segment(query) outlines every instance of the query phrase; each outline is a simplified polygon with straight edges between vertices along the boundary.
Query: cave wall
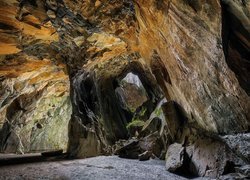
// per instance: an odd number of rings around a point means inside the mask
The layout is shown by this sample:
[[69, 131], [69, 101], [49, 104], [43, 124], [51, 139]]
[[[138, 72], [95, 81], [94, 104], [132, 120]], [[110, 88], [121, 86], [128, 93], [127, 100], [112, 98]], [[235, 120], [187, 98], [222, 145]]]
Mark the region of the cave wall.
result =
[[[18, 153], [43, 151], [57, 149], [67, 149], [68, 135], [68, 123], [70, 119], [71, 109], [71, 104], [69, 98], [69, 80], [62, 70], [63, 67], [53, 65], [50, 60], [37, 60], [19, 54], [15, 56], [7, 61], [3, 61], [5, 65], [0, 67], [1, 83], [0, 119], [1, 125], [0, 136], [1, 152], [9, 152]], [[16, 59], [20, 60], [18, 63]]]
[[[190, 120], [198, 122], [201, 127], [209, 131], [220, 133], [228, 133], [246, 131], [249, 127], [249, 97], [246, 92], [240, 85], [237, 76], [245, 72], [242, 71], [238, 74], [230, 69], [226, 61], [223, 50], [222, 33], [222, 13], [221, 2], [217, 0], [213, 1], [187, 1], [181, 0], [165, 1], [156, 1], [152, 0], [148, 1], [140, 0], [135, 2], [136, 16], [138, 24], [138, 37], [139, 51], [150, 65], [156, 51], [168, 73], [172, 84], [165, 82], [160, 85], [165, 86], [171, 99], [179, 103], [187, 112], [190, 116]], [[243, 75], [246, 81], [250, 81], [248, 77]], [[240, 65], [244, 68], [244, 63]], [[229, 60], [232, 57], [228, 55]], [[239, 3], [241, 7], [244, 5]], [[246, 11], [250, 11], [245, 8]]]
[[57, 32], [53, 27], [50, 21], [46, 20], [47, 16], [44, 4], [39, 1], [35, 4], [31, 4], [24, 1], [20, 2], [16, 1], [0, 1], [0, 7], [1, 11], [0, 16], [0, 151], [4, 153], [21, 153], [36, 152], [60, 149], [67, 150], [68, 136], [68, 125], [72, 109], [69, 94], [69, 80], [65, 65], [59, 60], [55, 51], [56, 43], [59, 41]]

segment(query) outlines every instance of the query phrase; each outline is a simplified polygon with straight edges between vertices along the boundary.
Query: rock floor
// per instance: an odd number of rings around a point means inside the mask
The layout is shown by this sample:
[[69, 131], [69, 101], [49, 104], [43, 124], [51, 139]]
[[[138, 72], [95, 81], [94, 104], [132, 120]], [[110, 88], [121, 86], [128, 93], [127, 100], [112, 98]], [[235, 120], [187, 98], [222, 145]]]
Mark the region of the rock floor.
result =
[[55, 179], [66, 180], [70, 179], [75, 180], [155, 180], [167, 180], [181, 180], [185, 178], [179, 176], [171, 173], [165, 170], [165, 162], [158, 160], [140, 161], [136, 160], [124, 159], [114, 156], [100, 156], [98, 157], [90, 158], [78, 160], [67, 160], [51, 162], [44, 162], [24, 164], [7, 166], [0, 167], [0, 179], [12, 179], [18, 180], [27, 179], [31, 180], [36, 179], [40, 180]]

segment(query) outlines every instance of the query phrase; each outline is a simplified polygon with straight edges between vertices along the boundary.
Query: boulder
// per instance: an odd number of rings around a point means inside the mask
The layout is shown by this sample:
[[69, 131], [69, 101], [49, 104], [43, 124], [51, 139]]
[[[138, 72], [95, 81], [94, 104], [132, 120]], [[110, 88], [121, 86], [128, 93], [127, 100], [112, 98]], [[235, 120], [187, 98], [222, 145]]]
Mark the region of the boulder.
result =
[[161, 119], [157, 117], [155, 117], [155, 118], [147, 120], [144, 124], [144, 126], [143, 126], [139, 135], [141, 137], [143, 137], [147, 135], [151, 134], [155, 132], [160, 132], [161, 129], [163, 129], [163, 124]]
[[138, 157], [140, 161], [143, 161], [151, 159], [149, 158], [152, 157], [152, 152], [148, 151], [145, 151], [145, 152], [139, 155]]
[[164, 145], [165, 143], [162, 138], [163, 137], [160, 137], [158, 131], [154, 133], [149, 135], [145, 137], [139, 139], [135, 138], [126, 141], [121, 140], [115, 143], [117, 144], [113, 146], [114, 151], [113, 149], [114, 154], [119, 155], [119, 157], [132, 159], [147, 160], [151, 157], [155, 157], [155, 156], [162, 159], [163, 153], [165, 156], [165, 149], [166, 149]]
[[178, 169], [179, 168], [183, 165], [184, 157], [184, 148], [181, 144], [175, 143], [171, 145], [170, 145], [167, 151], [166, 156], [166, 169], [171, 172], [176, 172]]
[[163, 151], [164, 153], [166, 149], [164, 145], [165, 145], [166, 142], [164, 140], [159, 134], [157, 131], [155, 133], [149, 134], [149, 135], [145, 137], [140, 139], [139, 141], [139, 145], [143, 152], [145, 151], [149, 151], [151, 152], [157, 157], [161, 158]]
[[164, 103], [162, 106], [163, 111], [165, 115], [166, 123], [166, 125], [168, 129], [168, 131], [173, 141], [176, 140], [177, 136], [179, 131], [183, 131], [182, 130], [184, 126], [184, 124], [187, 120], [187, 116], [186, 118], [184, 110], [182, 110], [181, 106], [177, 104], [177, 103], [173, 101], [171, 101]]
[[246, 158], [232, 149], [230, 147], [223, 139], [216, 135], [200, 134], [199, 133], [194, 137], [192, 134], [192, 143], [186, 145], [185, 150], [186, 157], [185, 159], [185, 163], [187, 166], [189, 173], [196, 176], [204, 176], [208, 177], [217, 178], [223, 175], [233, 173], [235, 172], [237, 167], [241, 167], [249, 163]]
[[143, 153], [142, 152], [140, 149], [139, 145], [139, 141], [135, 139], [131, 139], [131, 140], [126, 141], [122, 143], [122, 145], [116, 149], [115, 150], [114, 154], [115, 154], [122, 158], [134, 159], [138, 159], [139, 154]]

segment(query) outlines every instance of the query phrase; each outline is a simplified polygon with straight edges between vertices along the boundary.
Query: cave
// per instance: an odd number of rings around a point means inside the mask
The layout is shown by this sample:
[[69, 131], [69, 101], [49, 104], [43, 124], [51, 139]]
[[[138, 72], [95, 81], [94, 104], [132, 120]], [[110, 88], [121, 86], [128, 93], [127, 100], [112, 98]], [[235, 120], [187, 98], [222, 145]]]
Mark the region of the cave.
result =
[[1, 0], [0, 5], [0, 179], [131, 179], [184, 179], [189, 178], [222, 179], [249, 179], [250, 150], [250, 106], [249, 87], [250, 77], [249, 72], [250, 2], [243, 0], [198, 1], [190, 0], [111, 0], [96, 0], [76, 1], [64, 0]]
[[226, 2], [225, 1], [222, 5], [222, 21], [223, 19], [222, 28], [222, 35], [223, 47], [225, 56], [227, 63], [231, 70], [235, 73], [238, 80], [241, 86], [246, 92], [249, 96], [250, 92], [249, 86], [250, 88], [249, 80], [250, 64], [249, 60], [250, 54], [250, 49], [248, 40], [250, 39], [249, 34], [249, 27], [247, 27], [244, 23], [244, 16], [240, 17], [240, 19], [237, 15], [241, 12], [233, 9], [237, 7], [235, 7]]

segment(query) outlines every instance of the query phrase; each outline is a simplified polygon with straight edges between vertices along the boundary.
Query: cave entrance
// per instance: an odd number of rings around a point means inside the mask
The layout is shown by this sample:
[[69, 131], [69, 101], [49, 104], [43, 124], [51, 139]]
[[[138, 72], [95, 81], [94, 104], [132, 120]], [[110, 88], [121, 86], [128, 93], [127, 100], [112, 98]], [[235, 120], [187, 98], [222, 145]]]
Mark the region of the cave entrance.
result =
[[148, 96], [146, 91], [141, 81], [138, 76], [131, 72], [130, 71], [119, 83], [119, 88], [118, 86], [115, 90], [117, 97], [120, 102], [121, 107], [125, 110], [129, 111], [129, 112], [133, 113], [140, 107], [148, 100]]
[[157, 84], [154, 83], [155, 79], [151, 77], [151, 74], [147, 72], [148, 71], [143, 69], [136, 66], [131, 66], [128, 70], [124, 72], [115, 79], [115, 88], [116, 100], [124, 113], [126, 117], [126, 121], [125, 125], [129, 137], [137, 136], [155, 109], [158, 103], [163, 96], [163, 95]]
[[[135, 54], [125, 57], [119, 57], [109, 61], [104, 62], [99, 66], [91, 64], [85, 68], [83, 72], [76, 75], [71, 85], [72, 86], [71, 99], [73, 110], [73, 115], [70, 123], [69, 134], [69, 152], [73, 156], [83, 157], [94, 156], [99, 152], [101, 154], [107, 152], [108, 147], [113, 146], [117, 141], [127, 139], [135, 134], [128, 129], [133, 126], [140, 127], [148, 120], [151, 114], [155, 109], [159, 101], [163, 98], [163, 94], [157, 82], [150, 69], [148, 68], [139, 61], [137, 56]], [[86, 142], [91, 142], [92, 147], [90, 147], [96, 151], [86, 149]], [[84, 136], [78, 132], [85, 132]], [[100, 144], [93, 142], [100, 142]]]
[[147, 104], [149, 104], [150, 99], [147, 92], [138, 76], [132, 72], [128, 72], [121, 80], [118, 80], [118, 86], [115, 90], [116, 96], [121, 107], [125, 112], [127, 121], [126, 129], [128, 130], [130, 136], [136, 135], [135, 134], [137, 129], [141, 129], [144, 124], [144, 121], [146, 121], [149, 115]]

